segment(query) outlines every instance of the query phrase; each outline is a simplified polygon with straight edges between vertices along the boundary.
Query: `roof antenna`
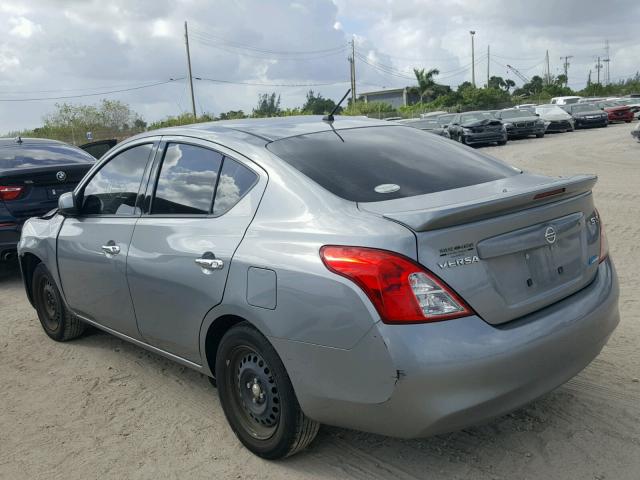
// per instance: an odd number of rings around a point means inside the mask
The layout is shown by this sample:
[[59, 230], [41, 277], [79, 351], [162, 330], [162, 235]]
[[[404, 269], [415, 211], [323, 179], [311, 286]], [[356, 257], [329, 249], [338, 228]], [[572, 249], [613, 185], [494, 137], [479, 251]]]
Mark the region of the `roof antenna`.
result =
[[335, 106], [333, 110], [327, 115], [322, 118], [323, 121], [329, 122], [333, 122], [334, 120], [334, 115], [342, 103], [349, 94], [351, 91], [351, 89], [348, 89], [344, 96], [342, 98]]

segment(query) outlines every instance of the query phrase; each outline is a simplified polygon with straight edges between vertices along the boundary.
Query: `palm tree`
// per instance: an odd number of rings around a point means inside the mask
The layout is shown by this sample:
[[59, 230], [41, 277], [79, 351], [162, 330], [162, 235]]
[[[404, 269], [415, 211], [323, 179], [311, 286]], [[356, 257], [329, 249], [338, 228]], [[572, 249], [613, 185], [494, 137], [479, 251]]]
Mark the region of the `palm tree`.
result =
[[424, 96], [433, 97], [435, 92], [436, 83], [432, 77], [439, 75], [439, 70], [435, 68], [429, 70], [425, 72], [425, 69], [417, 69], [415, 68], [413, 69], [418, 85], [416, 89], [420, 97], [420, 103], [422, 103]]

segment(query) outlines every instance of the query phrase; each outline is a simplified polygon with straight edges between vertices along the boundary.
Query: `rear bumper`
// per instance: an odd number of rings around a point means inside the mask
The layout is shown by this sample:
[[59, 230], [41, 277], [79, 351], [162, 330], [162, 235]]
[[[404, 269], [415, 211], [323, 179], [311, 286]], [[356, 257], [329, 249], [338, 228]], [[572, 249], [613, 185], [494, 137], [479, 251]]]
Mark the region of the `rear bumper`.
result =
[[16, 226], [6, 227], [0, 227], [0, 262], [6, 259], [7, 255], [12, 255], [16, 253], [17, 247], [20, 237], [21, 224]]
[[[397, 437], [414, 438], [460, 429], [509, 412], [524, 405], [564, 383], [582, 370], [598, 355], [619, 322], [618, 303], [618, 284], [612, 262], [608, 259], [600, 265], [597, 276], [589, 286], [569, 297], [535, 313], [498, 327], [491, 326], [476, 316], [438, 323], [397, 326], [378, 323], [375, 329], [384, 342], [384, 348], [376, 351], [367, 350], [367, 363], [380, 374], [368, 370], [354, 371], [347, 362], [341, 372], [314, 363], [312, 373], [298, 370], [292, 378], [296, 387], [298, 374], [322, 375], [324, 398], [296, 389], [302, 408], [308, 416], [324, 423]], [[331, 379], [349, 374], [358, 388], [367, 387], [372, 393], [371, 402], [341, 400], [355, 395], [347, 391], [331, 391]], [[375, 394], [387, 388], [389, 371], [395, 372], [394, 384], [386, 401], [373, 404]], [[354, 357], [355, 365], [362, 365], [361, 359]]]

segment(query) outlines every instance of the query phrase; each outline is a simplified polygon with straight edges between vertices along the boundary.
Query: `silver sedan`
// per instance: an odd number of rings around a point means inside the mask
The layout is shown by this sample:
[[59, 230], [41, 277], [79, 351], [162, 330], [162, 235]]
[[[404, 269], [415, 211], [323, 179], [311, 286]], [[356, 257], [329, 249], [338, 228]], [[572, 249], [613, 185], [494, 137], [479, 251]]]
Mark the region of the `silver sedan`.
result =
[[618, 282], [592, 192], [596, 177], [587, 175], [559, 178], [527, 173], [458, 143], [407, 126], [359, 118], [336, 117], [334, 121], [310, 116], [208, 123], [148, 132], [118, 144], [94, 166], [73, 192], [60, 197], [58, 210], [26, 222], [19, 245], [19, 257], [26, 290], [47, 335], [60, 342], [79, 337], [89, 324], [201, 372], [215, 381], [226, 417], [241, 442], [255, 454], [274, 460], [298, 452], [312, 441], [322, 423], [400, 437], [421, 437], [466, 427], [520, 407], [572, 378], [597, 356], [618, 323]]

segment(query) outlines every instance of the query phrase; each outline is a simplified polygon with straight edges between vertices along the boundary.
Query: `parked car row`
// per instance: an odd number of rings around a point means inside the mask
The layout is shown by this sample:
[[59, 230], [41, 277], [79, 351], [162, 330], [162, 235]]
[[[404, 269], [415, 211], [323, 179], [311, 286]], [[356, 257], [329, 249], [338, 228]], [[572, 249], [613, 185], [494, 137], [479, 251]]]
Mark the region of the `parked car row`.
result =
[[[432, 112], [415, 119], [387, 119], [443, 136], [467, 145], [474, 145], [495, 143], [503, 146], [510, 139], [531, 137], [542, 138], [546, 133], [569, 132], [579, 128], [606, 127], [613, 122], [631, 122], [640, 110], [640, 100], [636, 98], [588, 99], [576, 96], [553, 98], [551, 104], [525, 104], [510, 108], [499, 110], [476, 111], [457, 113]], [[631, 134], [636, 136], [637, 129]]]

